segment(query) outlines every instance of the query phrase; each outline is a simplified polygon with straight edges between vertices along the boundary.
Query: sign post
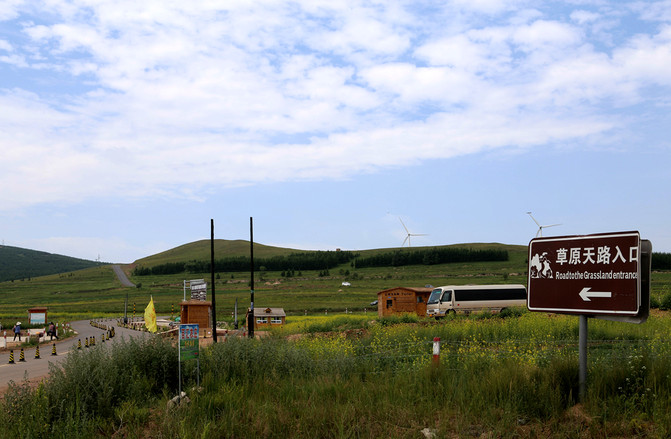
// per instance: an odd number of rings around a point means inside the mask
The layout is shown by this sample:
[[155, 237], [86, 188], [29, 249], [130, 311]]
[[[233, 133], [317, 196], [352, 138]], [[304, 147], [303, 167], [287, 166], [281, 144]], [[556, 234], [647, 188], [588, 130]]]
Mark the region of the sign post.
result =
[[179, 361], [179, 395], [181, 395], [182, 389], [182, 382], [181, 369], [182, 361], [193, 359], [197, 359], [197, 384], [199, 385], [199, 324], [179, 324], [179, 347], [178, 351]]
[[580, 400], [584, 398], [587, 376], [587, 337], [589, 317], [633, 323], [644, 323], [649, 315], [649, 303], [650, 263], [652, 248], [650, 241], [641, 240], [637, 231], [579, 236], [570, 236], [547, 238], [534, 238], [529, 245], [528, 296], [527, 307], [531, 311], [580, 315], [579, 337], [580, 387]]

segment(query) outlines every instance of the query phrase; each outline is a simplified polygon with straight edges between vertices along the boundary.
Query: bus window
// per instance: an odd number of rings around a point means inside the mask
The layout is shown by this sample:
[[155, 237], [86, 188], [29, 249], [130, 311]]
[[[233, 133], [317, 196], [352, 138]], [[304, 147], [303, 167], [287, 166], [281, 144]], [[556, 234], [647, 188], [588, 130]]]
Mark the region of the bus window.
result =
[[436, 304], [439, 302], [442, 291], [440, 288], [435, 288], [432, 292], [428, 299], [427, 304]]
[[444, 294], [442, 300], [442, 302], [451, 302], [452, 298], [451, 299], [452, 294], [452, 290], [446, 290]]

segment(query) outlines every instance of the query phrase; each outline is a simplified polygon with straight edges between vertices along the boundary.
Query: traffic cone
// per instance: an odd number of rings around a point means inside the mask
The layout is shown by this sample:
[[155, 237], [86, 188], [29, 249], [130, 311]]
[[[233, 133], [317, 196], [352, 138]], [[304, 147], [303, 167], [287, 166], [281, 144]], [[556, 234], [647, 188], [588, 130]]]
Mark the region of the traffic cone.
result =
[[25, 349], [21, 348], [19, 359], [19, 362], [25, 362], [25, 355], [24, 350]]
[[92, 336], [91, 339], [91, 346], [95, 346], [96, 343], [95, 336]]
[[82, 349], [82, 346], [81, 339], [78, 339], [78, 344], [77, 349], [80, 350]]
[[37, 359], [40, 359], [39, 345], [36, 346], [35, 357], [33, 358]]
[[13, 350], [10, 350], [10, 353], [9, 360], [8, 364], [15, 364], [14, 357], [14, 355]]
[[89, 346], [89, 339], [87, 336], [85, 339], [85, 347], [88, 348]]
[[109, 341], [110, 338], [109, 331], [106, 335], [107, 340]]
[[52, 346], [52, 351], [51, 355], [54, 356], [56, 356], [57, 355], [56, 350], [56, 345], [54, 342]]
[[105, 337], [104, 332], [102, 336], [101, 335], [102, 341], [104, 344], [105, 342]]

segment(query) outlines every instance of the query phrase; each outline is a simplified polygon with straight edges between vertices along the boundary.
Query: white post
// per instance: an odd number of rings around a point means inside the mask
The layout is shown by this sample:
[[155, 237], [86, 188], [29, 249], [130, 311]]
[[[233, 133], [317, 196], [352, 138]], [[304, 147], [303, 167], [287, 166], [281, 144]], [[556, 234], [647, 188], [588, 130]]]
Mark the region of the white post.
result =
[[438, 337], [434, 337], [433, 342], [433, 364], [435, 367], [439, 366], [440, 358], [440, 338]]

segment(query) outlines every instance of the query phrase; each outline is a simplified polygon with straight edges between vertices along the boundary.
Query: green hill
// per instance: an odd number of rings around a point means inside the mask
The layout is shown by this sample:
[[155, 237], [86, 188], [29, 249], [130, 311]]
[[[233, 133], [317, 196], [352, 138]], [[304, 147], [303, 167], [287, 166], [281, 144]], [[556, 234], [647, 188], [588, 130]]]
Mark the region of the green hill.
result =
[[[193, 261], [210, 261], [211, 244], [210, 240], [201, 240], [179, 246], [169, 250], [137, 260], [132, 264], [150, 267], [169, 263]], [[250, 253], [250, 245], [248, 240], [231, 240], [215, 239], [215, 259], [230, 257], [248, 257]], [[445, 248], [466, 248], [474, 250], [503, 250], [522, 253], [526, 254], [527, 246], [517, 246], [494, 243], [471, 243], [429, 247], [421, 247], [403, 248], [402, 251], [416, 251]], [[269, 258], [277, 256], [286, 256], [296, 253], [308, 253], [317, 251], [275, 247], [254, 243], [254, 258]], [[349, 250], [358, 254], [362, 257], [366, 257], [401, 250], [401, 248], [383, 248], [379, 249], [359, 250]]]
[[[169, 250], [137, 260], [132, 264], [149, 267], [169, 263], [193, 261], [209, 261], [211, 257], [211, 240], [201, 240], [179, 246]], [[231, 240], [215, 239], [215, 258], [245, 256], [249, 256], [250, 252], [250, 245], [249, 241], [241, 240]], [[277, 256], [283, 256], [297, 252], [303, 252], [303, 250], [275, 247], [254, 243], [254, 256], [263, 258]]]
[[81, 259], [39, 251], [9, 246], [0, 246], [0, 282], [24, 279], [54, 274], [65, 273], [100, 265], [98, 262]]

